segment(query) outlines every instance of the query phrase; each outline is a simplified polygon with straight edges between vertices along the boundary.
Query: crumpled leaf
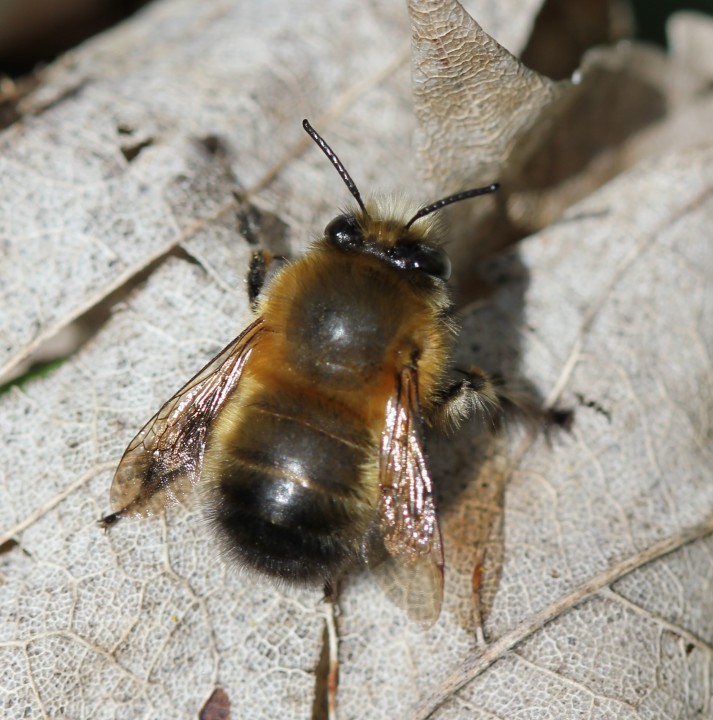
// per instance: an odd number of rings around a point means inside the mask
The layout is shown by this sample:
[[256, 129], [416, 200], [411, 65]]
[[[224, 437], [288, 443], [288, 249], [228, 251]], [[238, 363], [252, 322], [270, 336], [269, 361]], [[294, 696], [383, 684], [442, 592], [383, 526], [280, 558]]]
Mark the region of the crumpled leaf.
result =
[[[497, 180], [502, 184], [501, 192], [484, 203], [456, 206], [449, 210], [454, 219], [453, 246], [458, 286], [466, 287], [474, 282], [463, 269], [522, 237], [554, 222], [568, 207], [638, 161], [660, 151], [660, 141], [642, 142], [640, 135], [657, 124], [670, 127], [700, 99], [709, 80], [681, 51], [674, 62], [657, 48], [625, 42], [589, 50], [571, 79], [555, 82], [526, 66], [486, 33], [457, 1], [432, 3], [427, 0], [409, 0], [413, 29], [412, 71], [417, 120], [416, 150], [422, 174], [435, 195], [453, 192], [465, 185], [481, 185]], [[615, 15], [613, 4], [599, 3], [598, 14]], [[686, 22], [676, 33], [685, 36], [686, 27], [706, 24]], [[700, 139], [700, 128], [692, 136]]]
[[[250, 321], [243, 281], [252, 239], [300, 249], [348, 197], [321, 154], [303, 138], [299, 120], [307, 115], [337, 151], [364, 193], [374, 188], [419, 190], [410, 162], [409, 136], [415, 127], [409, 101], [407, 14], [402, 6], [373, 7], [347, 1], [302, 7], [279, 3], [240, 4], [161, 2], [56, 66], [24, 107], [25, 118], [2, 134], [1, 162], [3, 341], [8, 365], [149, 263], [177, 246], [185, 251], [162, 261], [88, 346], [51, 375], [1, 395], [0, 512], [0, 706], [3, 717], [193, 718], [222, 687], [235, 718], [311, 718], [324, 628], [320, 593], [280, 590], [225, 566], [199, 512], [176, 510], [156, 522], [124, 522], [105, 535], [95, 522], [108, 508], [108, 486], [121, 450], [160, 403]], [[573, 434], [547, 438], [514, 433], [508, 447], [488, 444], [478, 421], [431, 447], [434, 482], [438, 484], [448, 568], [444, 613], [429, 633], [410, 626], [365, 573], [348, 578], [341, 598], [338, 712], [352, 718], [629, 717], [706, 717], [711, 711], [710, 683], [713, 636], [713, 510], [711, 401], [713, 146], [709, 138], [693, 150], [669, 145], [575, 205], [556, 223], [486, 269], [495, 292], [487, 301], [465, 309], [457, 365], [474, 362], [530, 381], [543, 396], [577, 408]], [[495, 35], [516, 15], [519, 40], [507, 44], [515, 53], [526, 41], [523, 16], [501, 4], [479, 8], [477, 19]], [[472, 616], [473, 580], [478, 588], [475, 620]]]
[[416, 137], [416, 146], [422, 172], [429, 180], [438, 182], [440, 191], [455, 192], [462, 188], [464, 180], [477, 180], [472, 184], [484, 184], [500, 177], [502, 168], [510, 165], [516, 143], [533, 129], [543, 115], [565, 91], [568, 83], [556, 83], [526, 67], [487, 34], [459, 3], [433, 3], [426, 0], [410, 0], [409, 7], [413, 30], [412, 68], [415, 108], [419, 126]]

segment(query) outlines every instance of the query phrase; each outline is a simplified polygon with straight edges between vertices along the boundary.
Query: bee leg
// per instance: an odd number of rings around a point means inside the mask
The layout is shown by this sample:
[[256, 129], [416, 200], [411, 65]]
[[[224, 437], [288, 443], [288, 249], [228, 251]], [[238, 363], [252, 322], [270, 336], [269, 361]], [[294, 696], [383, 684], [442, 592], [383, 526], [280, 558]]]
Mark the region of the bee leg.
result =
[[501, 408], [502, 397], [499, 388], [500, 380], [487, 374], [479, 368], [472, 368], [466, 372], [458, 371], [466, 375], [465, 379], [453, 383], [440, 394], [433, 419], [435, 424], [448, 428], [455, 429], [465, 420], [478, 412], [484, 414], [496, 427]]
[[104, 516], [97, 521], [97, 525], [106, 531], [108, 531], [110, 527], [117, 523], [121, 518], [121, 513], [111, 513], [111, 514]]
[[266, 250], [260, 250], [253, 253], [251, 259], [247, 276], [248, 296], [250, 304], [253, 310], [257, 310], [258, 298], [268, 277], [280, 262], [286, 262], [286, 258], [282, 256], [277, 256]]
[[474, 367], [466, 371], [458, 370], [467, 378], [452, 384], [442, 393], [434, 421], [448, 428], [457, 428], [459, 424], [476, 413], [481, 413], [492, 423], [493, 429], [497, 429], [504, 414], [513, 413], [535, 429], [544, 425], [546, 431], [554, 427], [570, 430], [573, 419], [572, 410], [553, 408], [543, 408], [540, 400], [535, 391], [516, 385], [508, 385], [501, 376], [489, 374], [479, 368]]
[[272, 259], [271, 255], [268, 251], [260, 250], [253, 253], [251, 259], [247, 277], [248, 296], [251, 307], [255, 310], [257, 305], [257, 300], [265, 282], [268, 267]]
[[561, 428], [568, 432], [570, 431], [574, 422], [574, 410], [566, 408], [562, 409], [554, 408], [546, 409], [542, 412], [546, 427], [546, 431], [552, 428]]

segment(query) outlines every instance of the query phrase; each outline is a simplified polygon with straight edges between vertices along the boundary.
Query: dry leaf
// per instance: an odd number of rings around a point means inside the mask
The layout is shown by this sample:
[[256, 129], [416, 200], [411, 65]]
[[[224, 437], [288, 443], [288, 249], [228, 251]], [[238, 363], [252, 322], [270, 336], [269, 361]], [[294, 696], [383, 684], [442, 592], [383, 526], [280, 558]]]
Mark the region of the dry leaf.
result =
[[[0, 456], [0, 704], [3, 717], [134, 718], [195, 717], [223, 687], [235, 718], [311, 718], [325, 623], [319, 593], [279, 590], [224, 566], [198, 512], [175, 511], [159, 522], [125, 522], [106, 535], [97, 530], [116, 460], [133, 433], [189, 375], [250, 321], [243, 281], [251, 240], [302, 249], [348, 195], [298, 124], [307, 115], [339, 153], [361, 189], [417, 189], [408, 139], [415, 128], [408, 79], [408, 16], [403, 6], [370, 6], [345, 0], [330, 5], [175, 1], [160, 3], [56, 65], [22, 107], [25, 117], [0, 135], [2, 350], [7, 368], [155, 259], [172, 252], [124, 302], [91, 343], [52, 375], [0, 396], [4, 443]], [[571, 207], [560, 220], [490, 267], [487, 276], [497, 291], [488, 302], [466, 309], [457, 362], [478, 361], [529, 379], [544, 396], [578, 406], [573, 434], [548, 442], [515, 434], [509, 452], [486, 455], [476, 423], [432, 448], [434, 476], [440, 487], [449, 571], [444, 614], [428, 634], [408, 625], [365, 574], [348, 578], [341, 603], [338, 711], [342, 718], [643, 717], [710, 717], [713, 641], [713, 506], [712, 459], [713, 251], [713, 141], [659, 152]], [[524, 46], [535, 13], [483, 3], [477, 20], [515, 52]], [[479, 647], [469, 613], [476, 559], [485, 640]]]
[[[566, 208], [593, 192], [605, 182], [646, 157], [659, 154], [663, 141], [670, 147], [689, 146], [709, 136], [706, 123], [695, 123], [710, 114], [706, 75], [681, 50], [673, 61], [657, 48], [625, 42], [588, 51], [571, 80], [555, 82], [526, 66], [486, 33], [458, 2], [409, 1], [413, 30], [412, 74], [418, 127], [416, 141], [419, 165], [433, 194], [452, 192], [461, 187], [498, 181], [503, 185], [500, 194], [486, 203], [453, 207], [453, 253], [461, 295], [466, 299], [474, 278], [467, 268], [522, 237], [554, 222]], [[707, 25], [684, 18], [673, 26], [678, 37], [702, 37], [697, 46], [703, 46]], [[612, 16], [616, 13], [609, 3], [600, 3], [594, 14]], [[539, 30], [539, 44], [547, 43], [544, 23]], [[693, 105], [705, 105], [690, 118]]]

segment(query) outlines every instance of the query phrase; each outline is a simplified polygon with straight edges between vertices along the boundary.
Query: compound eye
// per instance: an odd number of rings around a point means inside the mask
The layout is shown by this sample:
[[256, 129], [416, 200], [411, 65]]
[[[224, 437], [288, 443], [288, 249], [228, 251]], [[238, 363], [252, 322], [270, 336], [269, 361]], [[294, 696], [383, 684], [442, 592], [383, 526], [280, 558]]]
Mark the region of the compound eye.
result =
[[444, 250], [440, 248], [426, 247], [422, 247], [413, 259], [417, 267], [428, 274], [439, 279], [446, 281], [450, 278], [451, 272], [451, 264], [450, 259]]
[[397, 266], [409, 270], [419, 270], [431, 276], [446, 281], [451, 277], [451, 262], [445, 251], [440, 248], [419, 244], [398, 247], [393, 249], [391, 256]]
[[348, 249], [362, 244], [363, 240], [363, 234], [356, 219], [353, 215], [339, 215], [332, 220], [325, 228], [325, 236], [329, 241], [342, 248]]

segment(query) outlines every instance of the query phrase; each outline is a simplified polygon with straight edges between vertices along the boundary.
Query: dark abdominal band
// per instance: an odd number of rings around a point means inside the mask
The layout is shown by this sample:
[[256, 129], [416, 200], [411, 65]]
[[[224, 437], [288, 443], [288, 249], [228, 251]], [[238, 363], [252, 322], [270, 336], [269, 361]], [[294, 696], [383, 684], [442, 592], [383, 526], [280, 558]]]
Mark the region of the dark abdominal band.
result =
[[363, 461], [364, 449], [331, 434], [322, 432], [295, 419], [254, 408], [231, 440], [228, 461], [223, 465], [213, 512], [216, 523], [240, 562], [254, 569], [297, 584], [322, 584], [336, 578], [345, 567], [354, 562], [368, 509], [359, 498], [359, 469]]

